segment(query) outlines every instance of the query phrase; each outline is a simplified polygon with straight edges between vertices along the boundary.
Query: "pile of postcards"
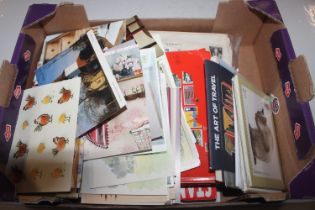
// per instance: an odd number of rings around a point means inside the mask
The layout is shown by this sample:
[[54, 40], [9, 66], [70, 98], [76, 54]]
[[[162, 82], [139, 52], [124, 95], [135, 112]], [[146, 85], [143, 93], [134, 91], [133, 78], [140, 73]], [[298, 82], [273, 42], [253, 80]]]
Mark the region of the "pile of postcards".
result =
[[234, 70], [232, 60], [233, 54], [231, 41], [227, 34], [156, 31], [148, 31], [136, 16], [131, 18], [85, 29], [47, 36], [35, 74], [34, 87], [24, 91], [13, 141], [6, 170], [6, 174], [15, 184], [21, 202], [34, 203], [44, 200], [53, 201], [68, 199], [78, 200], [82, 203], [101, 204], [158, 205], [200, 200], [221, 201], [227, 196], [240, 196], [243, 192], [254, 191], [282, 190], [283, 186], [277, 153], [277, 147], [272, 119], [269, 96], [260, 92]]

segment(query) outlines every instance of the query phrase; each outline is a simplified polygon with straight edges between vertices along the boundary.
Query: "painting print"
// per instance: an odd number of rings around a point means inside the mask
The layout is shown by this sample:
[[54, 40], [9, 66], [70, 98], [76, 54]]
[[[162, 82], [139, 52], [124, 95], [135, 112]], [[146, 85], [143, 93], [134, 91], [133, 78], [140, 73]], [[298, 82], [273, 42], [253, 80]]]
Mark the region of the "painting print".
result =
[[195, 100], [194, 87], [193, 85], [183, 85], [183, 89], [184, 103], [185, 106], [190, 105], [194, 105], [195, 103], [194, 98]]
[[81, 79], [76, 77], [75, 79], [68, 80], [25, 90], [23, 96], [18, 118], [17, 125], [20, 129], [17, 129], [14, 134], [13, 142], [6, 171], [8, 176], [16, 185], [18, 193], [33, 192], [65, 192], [71, 190], [72, 169], [75, 144], [75, 135], [76, 129], [80, 87]]

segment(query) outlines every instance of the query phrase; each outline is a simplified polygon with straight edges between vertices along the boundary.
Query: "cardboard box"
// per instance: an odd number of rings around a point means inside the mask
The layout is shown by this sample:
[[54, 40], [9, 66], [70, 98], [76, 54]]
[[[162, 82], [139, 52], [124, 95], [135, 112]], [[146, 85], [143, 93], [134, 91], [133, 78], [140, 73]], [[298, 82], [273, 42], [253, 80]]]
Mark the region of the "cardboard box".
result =
[[[267, 93], [273, 94], [279, 101], [280, 108], [275, 116], [275, 122], [280, 156], [285, 185], [287, 185], [292, 179], [315, 155], [314, 151], [308, 152], [308, 156], [302, 160], [299, 159], [294, 144], [294, 136], [282, 81], [279, 75], [278, 65], [275, 56], [277, 56], [271, 44], [271, 38], [274, 32], [286, 28], [281, 22], [281, 18], [274, 1], [262, 0], [264, 1], [250, 1], [246, 4], [240, 0], [227, 1], [219, 4], [217, 15], [214, 20], [198, 19], [148, 19], [142, 20], [147, 29], [152, 30], [206, 32], [228, 33], [235, 37], [241, 37], [242, 41], [239, 50], [238, 59], [237, 63], [241, 73], [247, 78]], [[106, 20], [96, 21], [88, 21], [84, 8], [80, 5], [66, 4], [57, 5], [47, 4], [35, 4], [30, 6], [24, 21], [14, 52], [10, 65], [6, 63], [0, 72], [0, 84], [7, 84], [5, 85], [0, 85], [0, 98], [6, 97], [10, 99], [9, 103], [0, 101], [2, 106], [9, 105], [5, 108], [0, 108], [0, 118], [1, 124], [0, 131], [1, 135], [0, 148], [0, 162], [2, 165], [6, 163], [9, 152], [17, 118], [17, 114], [21, 101], [21, 90], [32, 86], [34, 74], [41, 52], [44, 40], [46, 35], [74, 30], [83, 28], [93, 25], [107, 22]], [[307, 138], [311, 143], [310, 131], [306, 129]], [[307, 74], [307, 70], [305, 66], [304, 71], [298, 73], [302, 74]], [[305, 119], [306, 115], [298, 116]], [[301, 84], [301, 82], [295, 82], [295, 84]], [[14, 84], [10, 88], [9, 83]], [[11, 81], [8, 83], [2, 83], [6, 81]], [[8, 77], [3, 77], [4, 73]], [[306, 88], [302, 85], [301, 89]], [[308, 78], [307, 75], [303, 78]]]

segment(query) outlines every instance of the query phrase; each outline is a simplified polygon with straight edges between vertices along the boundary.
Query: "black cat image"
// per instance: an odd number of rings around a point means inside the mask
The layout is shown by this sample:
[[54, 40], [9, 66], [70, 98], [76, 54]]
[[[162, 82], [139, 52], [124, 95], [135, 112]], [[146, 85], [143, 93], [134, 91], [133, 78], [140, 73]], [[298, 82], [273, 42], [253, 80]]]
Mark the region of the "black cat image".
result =
[[271, 157], [271, 153], [273, 142], [273, 136], [270, 128], [268, 127], [267, 123], [267, 119], [264, 115], [264, 109], [260, 110], [262, 111], [257, 111], [255, 114], [255, 120], [257, 128], [252, 127], [249, 123], [249, 126], [250, 136], [253, 154], [254, 156], [254, 162], [256, 166], [256, 158], [267, 163], [270, 162]]

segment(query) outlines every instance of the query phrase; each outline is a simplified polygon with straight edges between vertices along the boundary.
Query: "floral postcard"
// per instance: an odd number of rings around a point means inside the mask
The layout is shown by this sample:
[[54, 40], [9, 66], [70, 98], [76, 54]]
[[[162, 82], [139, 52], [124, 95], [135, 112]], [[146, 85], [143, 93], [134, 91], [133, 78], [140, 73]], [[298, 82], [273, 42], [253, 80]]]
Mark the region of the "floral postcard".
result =
[[32, 88], [24, 91], [12, 145], [10, 152], [9, 161], [7, 165], [6, 172], [8, 176], [17, 186], [17, 192], [21, 193], [38, 192], [65, 192], [70, 191], [72, 184], [72, 172], [74, 156], [77, 119], [81, 78], [73, 79]]

